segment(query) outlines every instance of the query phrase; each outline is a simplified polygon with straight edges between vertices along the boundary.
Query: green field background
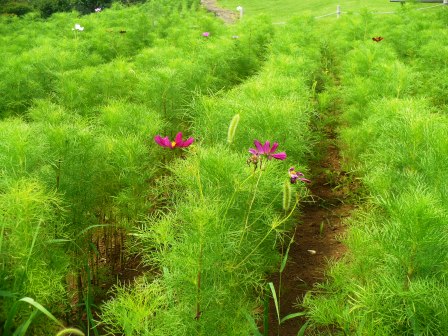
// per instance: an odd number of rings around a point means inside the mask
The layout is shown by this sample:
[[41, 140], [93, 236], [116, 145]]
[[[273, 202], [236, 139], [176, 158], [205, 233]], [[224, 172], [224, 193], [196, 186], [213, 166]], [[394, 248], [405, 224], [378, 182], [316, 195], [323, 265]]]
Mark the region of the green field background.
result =
[[[243, 16], [250, 16], [262, 13], [268, 14], [273, 17], [274, 22], [282, 22], [293, 16], [299, 15], [304, 16], [319, 16], [337, 12], [335, 8], [339, 5], [342, 12], [358, 12], [367, 9], [374, 12], [386, 12], [399, 10], [400, 4], [396, 3], [392, 3], [387, 0], [309, 0], [266, 0], [262, 1], [258, 0], [218, 0], [218, 4], [225, 8], [231, 9], [236, 11], [236, 6], [242, 6], [244, 11]], [[419, 4], [419, 6], [428, 6], [428, 4]]]

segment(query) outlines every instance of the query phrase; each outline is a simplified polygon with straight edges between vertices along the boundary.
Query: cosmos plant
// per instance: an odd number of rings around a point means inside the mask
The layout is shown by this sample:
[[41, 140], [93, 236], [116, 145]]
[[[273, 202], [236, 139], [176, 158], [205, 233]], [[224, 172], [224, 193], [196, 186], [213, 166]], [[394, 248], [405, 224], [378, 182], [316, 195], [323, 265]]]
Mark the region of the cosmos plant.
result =
[[80, 24], [76, 23], [74, 27], [74, 28], [71, 29], [73, 30], [82, 31], [84, 30], [84, 26], [83, 28]]
[[162, 137], [159, 135], [154, 136], [154, 141], [160, 146], [172, 149], [179, 147], [187, 147], [191, 145], [194, 141], [194, 138], [191, 137], [184, 141], [182, 138], [183, 134], [180, 132], [175, 136], [174, 141], [169, 141], [171, 140], [167, 137], [169, 136]]
[[270, 160], [273, 158], [280, 160], [284, 160], [287, 156], [285, 152], [275, 153], [276, 150], [278, 146], [278, 143], [276, 142], [273, 143], [272, 148], [269, 141], [266, 141], [263, 146], [259, 140], [254, 140], [254, 144], [256, 148], [257, 149], [250, 148], [249, 151], [252, 154], [258, 156], [263, 156]]
[[291, 184], [294, 184], [299, 180], [306, 183], [311, 183], [311, 180], [305, 178], [303, 173], [301, 172], [297, 172], [295, 171], [295, 167], [291, 167], [289, 168], [289, 172], [290, 180]]

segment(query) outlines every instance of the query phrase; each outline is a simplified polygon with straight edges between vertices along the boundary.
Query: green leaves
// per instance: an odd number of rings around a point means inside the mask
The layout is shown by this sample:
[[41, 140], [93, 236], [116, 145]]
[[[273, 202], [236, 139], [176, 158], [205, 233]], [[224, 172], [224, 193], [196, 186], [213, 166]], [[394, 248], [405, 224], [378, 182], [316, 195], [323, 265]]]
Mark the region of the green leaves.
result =
[[[4, 336], [26, 336], [29, 327], [39, 312], [43, 313], [45, 316], [64, 329], [60, 331], [57, 335], [63, 335], [67, 333], [73, 333], [77, 335], [84, 336], [84, 333], [77, 329], [71, 328], [65, 329], [64, 325], [52, 314], [43, 306], [30, 297], [23, 297], [15, 302], [8, 313], [8, 317], [4, 325]], [[16, 314], [17, 314], [19, 306], [21, 302], [27, 303], [35, 308], [31, 313], [26, 320], [25, 320], [18, 326], [14, 332], [11, 331], [13, 324], [13, 319], [17, 318]], [[0, 296], [4, 296], [11, 297], [11, 294], [6, 292], [1, 292]]]
[[268, 285], [271, 291], [274, 302], [274, 306], [275, 305], [278, 322], [280, 324], [281, 324], [280, 313], [280, 309], [277, 297], [275, 288], [273, 283], [271, 282], [269, 282]]
[[270, 289], [274, 302], [274, 303], [276, 310], [278, 322], [278, 324], [281, 324], [287, 320], [302, 316], [305, 316], [306, 314], [305, 312], [301, 312], [293, 313], [287, 315], [282, 318], [280, 318], [280, 308], [279, 303], [274, 285], [272, 282], [269, 282], [268, 285]]
[[56, 318], [46, 309], [40, 304], [33, 299], [28, 297], [23, 297], [25, 298], [21, 298], [19, 301], [25, 302], [33, 306], [48, 317], [48, 318], [52, 320], [57, 324], [61, 325], [60, 326], [64, 327], [62, 323]]

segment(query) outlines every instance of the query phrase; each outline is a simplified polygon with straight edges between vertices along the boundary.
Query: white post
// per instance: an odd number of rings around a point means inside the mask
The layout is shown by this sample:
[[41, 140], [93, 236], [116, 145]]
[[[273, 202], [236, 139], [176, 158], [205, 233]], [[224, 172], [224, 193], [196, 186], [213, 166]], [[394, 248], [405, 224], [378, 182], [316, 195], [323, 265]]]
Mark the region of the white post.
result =
[[337, 17], [338, 18], [339, 18], [341, 13], [340, 9], [340, 5], [337, 5], [336, 11]]
[[236, 9], [238, 12], [239, 10], [239, 14], [241, 20], [243, 16], [243, 8], [242, 6], [238, 6]]
[[448, 5], [448, 0], [443, 0], [443, 4], [445, 5]]

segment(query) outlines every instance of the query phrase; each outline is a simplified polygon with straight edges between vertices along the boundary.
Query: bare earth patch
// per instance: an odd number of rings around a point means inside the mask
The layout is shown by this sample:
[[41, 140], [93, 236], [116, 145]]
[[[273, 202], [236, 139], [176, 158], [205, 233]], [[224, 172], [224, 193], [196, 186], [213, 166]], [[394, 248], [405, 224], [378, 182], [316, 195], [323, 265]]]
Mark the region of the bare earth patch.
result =
[[[328, 266], [328, 260], [338, 260], [345, 253], [345, 247], [340, 241], [340, 237], [345, 231], [344, 219], [349, 217], [355, 206], [348, 201], [349, 193], [356, 187], [347, 178], [347, 174], [341, 170], [338, 148], [329, 139], [326, 149], [326, 155], [312, 169], [315, 173], [310, 188], [313, 200], [303, 205], [293, 243], [290, 248], [288, 261], [281, 277], [281, 288], [279, 296], [279, 289], [280, 277], [278, 272], [269, 279], [273, 282], [280, 300], [280, 318], [301, 311], [299, 306], [305, 295], [317, 283], [325, 281], [325, 271]], [[269, 307], [269, 335], [295, 336], [306, 321], [304, 318], [294, 318], [286, 321], [279, 326], [275, 306], [272, 298]]]
[[225, 23], [230, 24], [234, 23], [237, 19], [239, 15], [235, 12], [227, 9], [220, 8], [217, 4], [216, 0], [201, 0], [201, 5], [208, 11], [213, 13], [218, 17], [224, 21]]

